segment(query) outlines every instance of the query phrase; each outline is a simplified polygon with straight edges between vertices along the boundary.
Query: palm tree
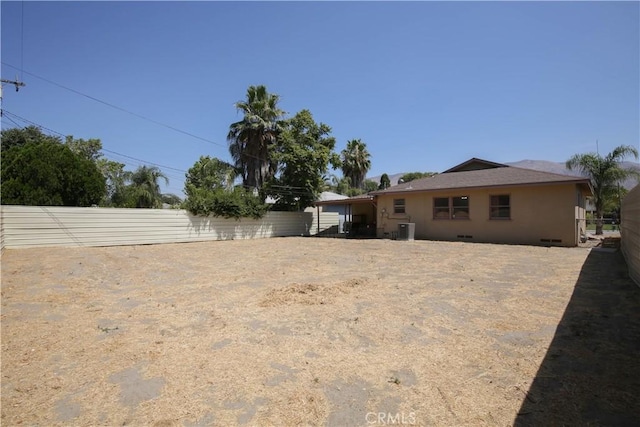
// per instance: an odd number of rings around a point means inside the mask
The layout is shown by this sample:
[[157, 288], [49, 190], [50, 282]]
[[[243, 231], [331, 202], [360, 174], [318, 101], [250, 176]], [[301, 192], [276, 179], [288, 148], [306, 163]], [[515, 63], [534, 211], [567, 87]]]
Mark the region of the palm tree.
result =
[[243, 184], [247, 187], [261, 190], [264, 183], [274, 176], [277, 168], [277, 163], [270, 158], [270, 146], [275, 144], [280, 128], [279, 121], [286, 112], [278, 108], [279, 95], [269, 93], [264, 85], [250, 86], [247, 91], [247, 101], [239, 101], [235, 105], [238, 110], [243, 112], [244, 116], [241, 121], [231, 124], [227, 138], [230, 152], [236, 167], [243, 180]]
[[145, 166], [141, 166], [127, 177], [131, 183], [128, 187], [128, 199], [133, 207], [140, 208], [158, 208], [162, 207], [162, 196], [158, 182], [159, 179], [164, 179], [166, 185], [170, 181], [159, 168], [154, 166], [150, 167]]
[[343, 175], [349, 178], [353, 187], [353, 188], [362, 189], [363, 187], [365, 177], [371, 166], [370, 155], [366, 148], [366, 144], [359, 139], [355, 139], [347, 142], [347, 147], [341, 152], [342, 162], [342, 167]]
[[605, 206], [611, 199], [616, 197], [619, 182], [631, 176], [635, 176], [640, 178], [640, 172], [634, 169], [621, 167], [620, 163], [624, 158], [630, 155], [638, 160], [638, 151], [635, 147], [622, 145], [617, 147], [610, 153], [603, 157], [596, 153], [576, 154], [569, 159], [566, 163], [566, 167], [570, 170], [574, 169], [581, 172], [586, 176], [590, 178], [593, 191], [593, 198], [596, 215], [596, 234], [601, 236], [603, 227], [603, 215]]

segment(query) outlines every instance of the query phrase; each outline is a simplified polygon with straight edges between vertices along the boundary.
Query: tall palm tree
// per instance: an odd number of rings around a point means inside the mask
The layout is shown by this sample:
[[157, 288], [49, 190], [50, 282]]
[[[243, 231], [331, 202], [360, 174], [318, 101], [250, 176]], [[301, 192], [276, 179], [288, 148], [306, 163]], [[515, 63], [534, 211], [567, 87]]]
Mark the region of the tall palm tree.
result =
[[150, 167], [144, 166], [140, 166], [138, 169], [129, 175], [128, 179], [131, 183], [128, 188], [130, 204], [137, 208], [158, 208], [162, 207], [162, 196], [158, 182], [159, 179], [163, 179], [167, 185], [170, 181], [159, 168], [154, 166]]
[[366, 175], [371, 166], [370, 153], [367, 151], [366, 144], [359, 139], [354, 139], [347, 142], [347, 147], [341, 152], [342, 162], [342, 169], [344, 176], [349, 178], [353, 188], [362, 189]]
[[637, 161], [638, 157], [638, 151], [635, 147], [622, 145], [617, 147], [610, 153], [603, 157], [597, 153], [576, 154], [569, 159], [566, 163], [566, 167], [571, 170], [575, 169], [581, 172], [586, 176], [590, 178], [594, 194], [593, 198], [596, 215], [596, 235], [602, 234], [604, 208], [607, 202], [616, 197], [619, 182], [631, 176], [640, 177], [640, 173], [636, 170], [622, 167], [620, 163], [626, 156], [633, 156]]
[[279, 95], [269, 93], [264, 85], [259, 86], [250, 86], [247, 91], [247, 100], [236, 102], [235, 107], [245, 115], [241, 121], [231, 124], [227, 138], [230, 152], [239, 173], [242, 177], [244, 186], [261, 190], [264, 183], [276, 175], [277, 163], [270, 158], [270, 146], [275, 144], [280, 128], [279, 122], [286, 112], [278, 108]]

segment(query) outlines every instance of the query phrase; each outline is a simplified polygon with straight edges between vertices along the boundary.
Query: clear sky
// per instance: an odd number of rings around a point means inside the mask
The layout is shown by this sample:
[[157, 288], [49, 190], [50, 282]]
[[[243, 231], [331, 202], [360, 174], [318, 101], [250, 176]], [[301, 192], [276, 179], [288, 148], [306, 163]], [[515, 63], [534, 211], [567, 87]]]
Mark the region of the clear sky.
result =
[[[640, 2], [196, 2], [1, 2], [2, 79], [21, 79], [28, 85], [16, 93], [11, 85], [3, 85], [3, 109], [57, 132], [81, 138], [100, 138], [106, 150], [173, 168], [164, 170], [171, 182], [166, 191], [181, 194], [185, 172], [202, 154], [229, 160], [226, 137], [230, 123], [241, 119], [233, 104], [244, 98], [248, 86], [262, 84], [281, 97], [281, 107], [291, 115], [306, 107], [317, 121], [331, 125], [339, 153], [349, 139], [362, 138], [372, 155], [371, 175], [412, 171], [441, 171], [475, 156], [500, 163], [526, 159], [564, 161], [575, 153], [595, 151], [597, 139], [601, 154], [620, 144], [639, 146], [640, 134]], [[195, 138], [92, 100], [69, 89], [200, 137]], [[108, 157], [125, 163], [130, 170], [140, 162], [107, 152]], [[15, 126], [6, 116], [2, 120], [3, 129]]]

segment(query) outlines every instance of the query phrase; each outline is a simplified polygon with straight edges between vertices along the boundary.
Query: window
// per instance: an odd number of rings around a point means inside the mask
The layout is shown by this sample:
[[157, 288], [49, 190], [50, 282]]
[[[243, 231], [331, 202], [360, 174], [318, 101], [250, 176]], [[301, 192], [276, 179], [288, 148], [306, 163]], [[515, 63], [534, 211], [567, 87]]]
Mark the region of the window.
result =
[[469, 219], [469, 201], [468, 196], [462, 196], [460, 197], [453, 197], [452, 200], [453, 213], [452, 218], [455, 219]]
[[394, 214], [404, 214], [405, 212], [405, 199], [394, 199]]
[[496, 195], [494, 196], [490, 196], [490, 219], [510, 219], [510, 195]]
[[434, 219], [449, 219], [450, 215], [449, 202], [449, 198], [434, 198]]
[[434, 206], [433, 219], [470, 219], [469, 210], [469, 196], [458, 196], [460, 197], [442, 198], [433, 198]]

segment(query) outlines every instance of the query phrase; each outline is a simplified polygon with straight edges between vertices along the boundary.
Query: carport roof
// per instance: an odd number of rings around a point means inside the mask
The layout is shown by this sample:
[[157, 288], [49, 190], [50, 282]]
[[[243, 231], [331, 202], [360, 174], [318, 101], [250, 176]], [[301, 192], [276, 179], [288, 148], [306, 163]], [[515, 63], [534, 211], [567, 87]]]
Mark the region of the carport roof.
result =
[[313, 204], [318, 205], [346, 205], [362, 203], [369, 203], [373, 202], [375, 197], [370, 194], [365, 194], [356, 196], [337, 200], [331, 200], [317, 201]]

